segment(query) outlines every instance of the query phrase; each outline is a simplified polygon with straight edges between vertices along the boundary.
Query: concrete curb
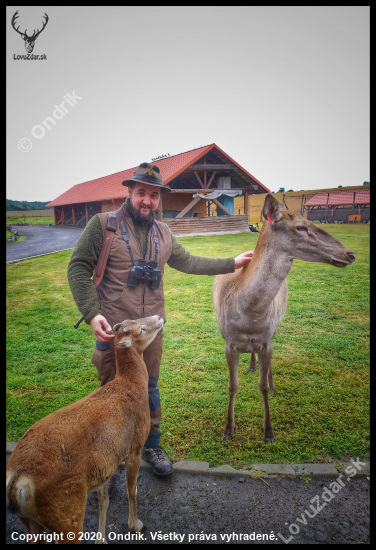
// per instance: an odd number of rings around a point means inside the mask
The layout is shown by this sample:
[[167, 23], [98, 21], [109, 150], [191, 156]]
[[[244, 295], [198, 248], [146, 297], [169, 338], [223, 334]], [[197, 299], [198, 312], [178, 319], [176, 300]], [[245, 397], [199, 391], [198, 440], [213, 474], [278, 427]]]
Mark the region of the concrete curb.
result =
[[[347, 479], [370, 476], [370, 461], [366, 460], [342, 463], [338, 469], [331, 463], [299, 464], [263, 464], [259, 463], [251, 464], [247, 470], [237, 470], [229, 465], [225, 465], [218, 467], [210, 467], [208, 462], [182, 460], [177, 462], [173, 463], [174, 472], [179, 473], [187, 473], [193, 475], [206, 474], [224, 477], [237, 477], [252, 478], [284, 476], [292, 478], [309, 477], [313, 479], [335, 478], [342, 474], [351, 476]], [[6, 442], [6, 454], [11, 454], [16, 446], [16, 442]], [[150, 464], [142, 460], [141, 467], [146, 469], [151, 468]], [[352, 471], [345, 472], [349, 467]]]

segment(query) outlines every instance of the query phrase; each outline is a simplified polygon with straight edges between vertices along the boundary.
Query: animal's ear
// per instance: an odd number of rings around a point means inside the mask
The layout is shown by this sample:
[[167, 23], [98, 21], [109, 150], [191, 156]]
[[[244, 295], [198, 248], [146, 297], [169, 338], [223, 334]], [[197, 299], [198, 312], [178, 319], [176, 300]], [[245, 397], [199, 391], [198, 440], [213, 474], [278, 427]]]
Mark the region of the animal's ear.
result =
[[131, 347], [132, 343], [132, 338], [130, 337], [126, 337], [122, 339], [118, 342], [117, 346], [120, 347]]
[[121, 326], [121, 323], [118, 323], [114, 325], [112, 330], [114, 331], [112, 332], [116, 332]]
[[112, 330], [105, 330], [105, 333], [111, 335], [115, 334], [114, 333], [114, 331]]
[[283, 210], [283, 206], [270, 194], [267, 194], [265, 200], [263, 210], [263, 214], [264, 218], [268, 220], [271, 225], [281, 219], [281, 211]]

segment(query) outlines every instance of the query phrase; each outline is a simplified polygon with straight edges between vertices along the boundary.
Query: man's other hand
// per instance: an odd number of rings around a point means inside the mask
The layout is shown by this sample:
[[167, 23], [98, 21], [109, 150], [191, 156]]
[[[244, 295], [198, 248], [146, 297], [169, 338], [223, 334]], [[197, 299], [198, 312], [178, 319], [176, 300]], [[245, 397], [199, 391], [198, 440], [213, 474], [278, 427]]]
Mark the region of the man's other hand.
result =
[[250, 250], [239, 255], [235, 258], [235, 269], [243, 268], [246, 264], [250, 262], [254, 253], [254, 250]]
[[90, 322], [91, 327], [95, 335], [99, 342], [109, 342], [114, 338], [114, 334], [106, 334], [105, 330], [111, 332], [112, 328], [107, 321], [104, 316], [100, 315], [96, 315]]

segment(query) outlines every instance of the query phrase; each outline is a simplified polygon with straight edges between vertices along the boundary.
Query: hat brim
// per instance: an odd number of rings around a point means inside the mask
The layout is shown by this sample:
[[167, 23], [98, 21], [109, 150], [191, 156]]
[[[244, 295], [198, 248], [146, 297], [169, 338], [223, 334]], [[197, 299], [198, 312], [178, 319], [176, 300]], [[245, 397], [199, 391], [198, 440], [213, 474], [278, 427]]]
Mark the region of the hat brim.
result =
[[130, 187], [129, 186], [133, 183], [139, 182], [152, 187], [155, 187], [161, 190], [161, 192], [167, 193], [171, 191], [171, 188], [162, 184], [155, 184], [143, 181], [143, 180], [135, 178], [131, 179], [122, 181], [122, 185]]

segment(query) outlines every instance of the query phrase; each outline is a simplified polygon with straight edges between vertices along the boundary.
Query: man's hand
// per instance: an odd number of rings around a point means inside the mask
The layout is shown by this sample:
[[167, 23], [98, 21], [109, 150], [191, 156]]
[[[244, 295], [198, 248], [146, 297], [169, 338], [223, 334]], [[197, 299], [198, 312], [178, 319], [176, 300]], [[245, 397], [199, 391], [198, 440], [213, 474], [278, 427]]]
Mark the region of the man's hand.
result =
[[250, 262], [254, 253], [254, 250], [250, 250], [241, 254], [235, 258], [235, 270], [243, 267], [248, 263]]
[[108, 323], [104, 316], [100, 315], [96, 315], [90, 322], [91, 327], [95, 335], [99, 342], [109, 342], [114, 338], [115, 334], [107, 334], [103, 329], [110, 331], [112, 328]]

